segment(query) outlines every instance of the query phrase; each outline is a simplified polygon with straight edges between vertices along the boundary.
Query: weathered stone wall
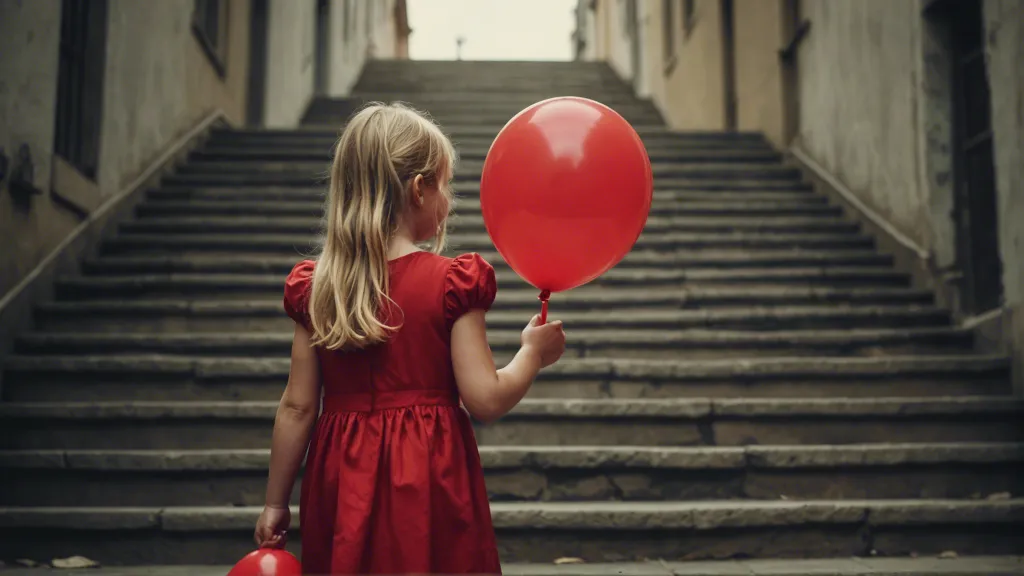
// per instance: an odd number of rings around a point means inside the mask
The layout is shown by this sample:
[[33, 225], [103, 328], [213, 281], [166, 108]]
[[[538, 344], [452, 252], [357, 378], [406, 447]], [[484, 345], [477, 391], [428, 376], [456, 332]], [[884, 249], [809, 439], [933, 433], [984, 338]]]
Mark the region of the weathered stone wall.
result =
[[153, 3], [130, 0], [112, 0], [110, 4], [101, 150], [100, 187], [104, 194], [112, 194], [130, 180], [168, 143], [217, 107], [223, 110], [234, 124], [244, 122], [248, 68], [249, 0], [229, 0], [228, 11], [229, 21], [224, 78], [218, 75], [194, 36], [191, 28], [193, 0], [163, 0]]
[[58, 0], [0, 0], [0, 135], [0, 144], [10, 157], [23, 142], [30, 145], [35, 166], [35, 185], [43, 192], [26, 208], [15, 207], [4, 187], [0, 203], [0, 298], [16, 285], [69, 235], [82, 218], [82, 211], [93, 209], [137, 176], [172, 141], [212, 111], [220, 107], [233, 122], [244, 119], [245, 85], [248, 72], [249, 0], [229, 0], [226, 73], [222, 79], [201, 48], [191, 29], [192, 0], [163, 0], [149, 3], [136, 0], [110, 0], [108, 13], [98, 175], [94, 183], [83, 178], [77, 211], [70, 211], [54, 201], [51, 191], [54, 127], [58, 72], [58, 51], [61, 4]]
[[914, 241], [927, 249], [934, 245], [928, 210], [928, 189], [919, 182], [918, 161], [918, 99], [916, 79], [920, 77], [920, 51], [921, 7], [918, 2], [893, 2], [889, 0], [860, 0], [856, 1], [804, 0], [801, 14], [812, 22], [812, 29], [799, 49], [800, 144], [826, 170], [836, 176], [873, 209]]
[[[268, 127], [292, 127], [296, 125], [305, 111], [314, 91], [316, 0], [270, 0], [269, 5], [267, 49], [266, 92], [264, 107], [264, 124]], [[341, 6], [343, 2], [335, 2], [332, 6], [332, 13], [336, 7]]]
[[[345, 2], [335, 0], [331, 5], [331, 20], [330, 24], [331, 36], [330, 49], [331, 68], [328, 87], [330, 95], [336, 97], [348, 95], [362, 71], [363, 65], [368, 58], [387, 59], [395, 56], [394, 0], [364, 0]], [[349, 27], [346, 33], [346, 17], [342, 9], [345, 5], [349, 5]]]
[[1005, 298], [1011, 313], [1008, 329], [1017, 352], [1015, 382], [1019, 393], [1024, 394], [1024, 4], [1016, 0], [985, 0], [985, 11], [989, 76], [991, 88], [1000, 243]]
[[[29, 146], [35, 166], [34, 183], [41, 190], [49, 190], [55, 116], [54, 111], [57, 88], [56, 74], [61, 1], [57, 0], [0, 0], [0, 124], [0, 147], [8, 158], [12, 158], [23, 143]], [[0, 185], [0, 298], [53, 249], [77, 225], [78, 217], [56, 204], [49, 195], [35, 197], [29, 210], [18, 207], [9, 193], [5, 182]]]

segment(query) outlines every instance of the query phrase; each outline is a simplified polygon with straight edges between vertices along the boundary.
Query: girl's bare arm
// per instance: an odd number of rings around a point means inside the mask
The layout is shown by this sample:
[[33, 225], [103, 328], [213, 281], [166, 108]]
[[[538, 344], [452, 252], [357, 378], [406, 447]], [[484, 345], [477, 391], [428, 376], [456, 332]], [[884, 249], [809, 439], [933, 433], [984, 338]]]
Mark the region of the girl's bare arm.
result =
[[494, 421], [509, 412], [524, 397], [540, 370], [558, 360], [564, 350], [566, 338], [560, 321], [537, 326], [538, 317], [534, 317], [523, 332], [521, 348], [511, 362], [501, 370], [496, 370], [491, 350], [487, 341], [485, 315], [484, 310], [473, 310], [458, 318], [454, 324], [451, 336], [452, 362], [458, 388], [464, 405], [473, 417], [484, 422]]
[[310, 334], [302, 325], [295, 324], [289, 379], [276, 414], [271, 450], [270, 466], [266, 498], [267, 506], [280, 508], [289, 506], [291, 493], [302, 461], [309, 444], [311, 431], [318, 415], [321, 395], [319, 365], [315, 351], [310, 344]]

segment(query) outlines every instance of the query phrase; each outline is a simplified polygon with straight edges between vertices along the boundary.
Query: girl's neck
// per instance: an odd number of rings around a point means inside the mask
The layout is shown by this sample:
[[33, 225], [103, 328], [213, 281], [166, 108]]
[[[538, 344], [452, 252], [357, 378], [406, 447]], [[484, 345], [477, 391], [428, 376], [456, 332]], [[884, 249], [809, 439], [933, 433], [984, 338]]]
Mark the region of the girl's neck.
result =
[[393, 260], [407, 255], [412, 253], [421, 251], [419, 247], [413, 242], [411, 238], [403, 234], [396, 234], [391, 241], [388, 250], [388, 260]]

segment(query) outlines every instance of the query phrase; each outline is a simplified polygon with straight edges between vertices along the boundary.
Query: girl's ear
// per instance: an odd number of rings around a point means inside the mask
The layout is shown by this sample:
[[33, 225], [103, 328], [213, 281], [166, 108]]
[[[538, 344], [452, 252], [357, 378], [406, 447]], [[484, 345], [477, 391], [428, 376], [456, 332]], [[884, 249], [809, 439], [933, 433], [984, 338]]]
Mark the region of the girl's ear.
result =
[[424, 201], [424, 178], [421, 174], [417, 174], [414, 178], [411, 185], [412, 200], [418, 207], [422, 206]]

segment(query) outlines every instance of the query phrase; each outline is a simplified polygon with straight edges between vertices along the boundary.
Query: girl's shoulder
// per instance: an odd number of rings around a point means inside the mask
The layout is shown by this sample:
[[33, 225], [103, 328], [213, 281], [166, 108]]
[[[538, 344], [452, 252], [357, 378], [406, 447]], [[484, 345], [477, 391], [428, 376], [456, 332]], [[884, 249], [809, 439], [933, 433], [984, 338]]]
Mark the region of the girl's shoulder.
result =
[[283, 302], [285, 310], [289, 317], [303, 325], [308, 325], [309, 319], [309, 300], [314, 269], [316, 264], [314, 260], [304, 260], [297, 263], [285, 279], [284, 294]]
[[474, 309], [489, 310], [496, 296], [497, 286], [494, 268], [477, 253], [468, 253], [446, 260], [447, 268], [445, 283], [445, 304], [446, 318], [450, 327], [460, 316]]

